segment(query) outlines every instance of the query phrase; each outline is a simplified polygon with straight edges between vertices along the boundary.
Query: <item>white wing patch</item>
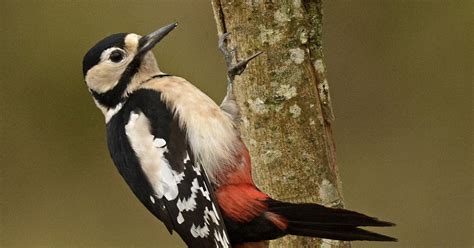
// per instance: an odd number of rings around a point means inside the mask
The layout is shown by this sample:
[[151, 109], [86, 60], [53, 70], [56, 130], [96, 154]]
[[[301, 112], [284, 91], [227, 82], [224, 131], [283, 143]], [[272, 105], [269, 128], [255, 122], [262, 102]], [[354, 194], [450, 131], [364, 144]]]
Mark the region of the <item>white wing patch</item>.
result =
[[184, 178], [185, 174], [184, 176], [184, 172], [178, 173], [174, 171], [173, 170], [173, 174], [175, 178], [177, 184], [181, 183], [181, 182]]
[[176, 172], [174, 172], [163, 154], [167, 152], [166, 141], [160, 138], [155, 138], [150, 131], [150, 123], [146, 116], [142, 113], [136, 113], [132, 112], [129, 121], [125, 127], [126, 134], [144, 172], [152, 186], [158, 198], [164, 197], [168, 200], [172, 200], [176, 198], [178, 194], [178, 189], [176, 177]]
[[206, 184], [202, 185], [205, 187], [200, 187], [199, 189], [204, 197], [209, 201], [211, 201], [210, 194]]
[[[216, 241], [216, 247], [220, 247], [217, 244], [220, 244], [225, 248], [229, 247], [229, 243], [230, 243], [224, 230], [221, 233], [217, 228], [214, 232], [214, 237], [215, 243]], [[213, 208], [210, 212], [206, 207], [206, 212], [205, 210], [206, 215], [205, 220], [206, 220], [205, 224], [207, 225], [208, 223], [208, 217], [210, 217], [215, 224], [219, 225], [219, 223], [220, 219], [214, 203], [212, 203], [212, 208]]]
[[180, 213], [184, 211], [193, 211], [196, 207], [196, 199], [197, 195], [196, 194], [198, 191], [199, 187], [198, 180], [195, 178], [192, 183], [191, 192], [192, 192], [190, 197], [188, 198], [178, 199], [177, 204], [178, 209]]
[[[196, 237], [204, 238], [208, 236], [209, 234], [209, 225], [211, 220], [214, 224], [220, 225], [219, 224], [219, 220], [220, 220], [214, 204], [212, 204], [212, 210], [209, 210], [206, 206], [204, 213], [204, 219], [205, 221], [203, 226], [197, 226], [193, 224], [191, 227], [190, 232], [193, 236], [193, 237], [198, 238]], [[223, 247], [228, 247], [229, 242], [225, 232], [220, 232], [219, 230], [215, 230], [213, 234], [214, 236], [214, 240], [216, 244], [216, 247], [220, 247], [219, 244]]]
[[223, 231], [222, 233], [217, 230], [215, 230], [214, 235], [214, 239], [216, 246], [217, 247], [221, 247], [218, 245], [222, 245], [223, 248], [227, 248], [231, 246], [229, 246], [229, 241], [227, 237], [226, 232]]
[[193, 169], [197, 175], [201, 176], [201, 171], [199, 167], [200, 166], [195, 165], [191, 166], [193, 167]]
[[183, 162], [186, 164], [189, 160], [190, 162], [190, 158], [188, 153], [186, 153], [186, 157]]
[[182, 224], [184, 222], [184, 218], [181, 212], [179, 212], [177, 219], [178, 224]]
[[[218, 208], [212, 200], [211, 193], [209, 186], [200, 177], [207, 177], [206, 172], [202, 167], [199, 162], [189, 164], [190, 158], [188, 153], [182, 161], [190, 167], [186, 167], [189, 174], [185, 174], [186, 169], [180, 173], [171, 169], [169, 162], [164, 155], [168, 150], [166, 140], [154, 137], [151, 131], [150, 122], [144, 114], [140, 112], [136, 113], [132, 112], [129, 121], [125, 127], [125, 131], [131, 146], [139, 160], [140, 165], [144, 173], [148, 179], [156, 195], [150, 195], [150, 201], [154, 204], [157, 199], [166, 198], [167, 201], [174, 201], [179, 214], [175, 217], [176, 223], [186, 230], [195, 238], [210, 238], [211, 242], [215, 243], [217, 247], [229, 247], [229, 241], [224, 228], [222, 225], [223, 220], [219, 216]], [[187, 197], [180, 195], [178, 185], [181, 187], [190, 187], [191, 194]], [[193, 211], [199, 211], [199, 213], [193, 213]], [[200, 221], [203, 217], [205, 222]], [[180, 183], [188, 182], [184, 185]], [[197, 219], [195, 215], [200, 215]], [[198, 220], [199, 224], [194, 221]]]
[[166, 141], [164, 139], [160, 138], [155, 138], [153, 142], [153, 144], [154, 144], [156, 148], [164, 148], [166, 145]]
[[207, 224], [201, 227], [202, 226], [197, 226], [197, 227], [193, 224], [190, 231], [193, 237], [198, 238], [196, 237], [204, 238], [208, 236], [209, 234], [209, 229]]

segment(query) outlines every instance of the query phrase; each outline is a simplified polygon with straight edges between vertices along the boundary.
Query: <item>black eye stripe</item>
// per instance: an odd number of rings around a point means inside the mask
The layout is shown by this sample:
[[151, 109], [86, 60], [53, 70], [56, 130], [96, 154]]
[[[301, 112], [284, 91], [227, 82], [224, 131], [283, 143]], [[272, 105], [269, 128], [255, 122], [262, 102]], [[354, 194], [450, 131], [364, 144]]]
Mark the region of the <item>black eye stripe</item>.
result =
[[117, 49], [117, 50], [112, 51], [110, 55], [109, 56], [109, 60], [110, 60], [115, 63], [117, 63], [121, 61], [122, 61], [125, 56], [124, 52], [120, 50]]

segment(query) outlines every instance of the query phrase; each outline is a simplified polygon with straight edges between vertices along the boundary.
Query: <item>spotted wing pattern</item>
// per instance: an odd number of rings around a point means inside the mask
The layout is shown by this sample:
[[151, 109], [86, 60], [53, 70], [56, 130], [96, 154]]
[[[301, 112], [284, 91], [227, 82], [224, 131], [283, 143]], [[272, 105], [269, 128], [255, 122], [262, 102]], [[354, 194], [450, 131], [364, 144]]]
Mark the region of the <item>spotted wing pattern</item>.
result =
[[173, 115], [165, 103], [161, 101], [160, 92], [152, 90], [138, 90], [132, 94], [119, 112], [113, 116], [107, 124], [108, 145], [113, 160], [119, 171], [134, 193], [147, 208], [167, 226], [168, 230], [174, 230], [179, 234], [189, 247], [230, 247], [223, 219], [214, 196], [213, 189], [202, 166], [196, 162], [186, 140], [185, 131], [177, 125], [179, 116]]

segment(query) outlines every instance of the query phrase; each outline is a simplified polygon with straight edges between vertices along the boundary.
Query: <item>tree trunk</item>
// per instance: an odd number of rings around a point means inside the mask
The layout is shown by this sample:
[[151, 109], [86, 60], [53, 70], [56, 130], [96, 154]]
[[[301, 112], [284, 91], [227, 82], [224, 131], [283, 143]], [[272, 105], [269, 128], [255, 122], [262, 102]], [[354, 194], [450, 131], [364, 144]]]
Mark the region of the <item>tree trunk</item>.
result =
[[[237, 49], [237, 57], [241, 59], [260, 51], [265, 52], [250, 63], [246, 71], [235, 80], [234, 91], [242, 114], [241, 133], [250, 151], [253, 164], [253, 177], [259, 188], [275, 199], [293, 202], [316, 202], [333, 207], [343, 207], [340, 182], [336, 162], [334, 142], [332, 136], [331, 124], [334, 120], [326, 77], [321, 43], [322, 37], [322, 0], [303, 1], [299, 0], [274, 1], [264, 0], [211, 0], [213, 7], [219, 35], [230, 31], [227, 45]], [[270, 242], [270, 247], [350, 247], [350, 243], [290, 236], [285, 238]]]

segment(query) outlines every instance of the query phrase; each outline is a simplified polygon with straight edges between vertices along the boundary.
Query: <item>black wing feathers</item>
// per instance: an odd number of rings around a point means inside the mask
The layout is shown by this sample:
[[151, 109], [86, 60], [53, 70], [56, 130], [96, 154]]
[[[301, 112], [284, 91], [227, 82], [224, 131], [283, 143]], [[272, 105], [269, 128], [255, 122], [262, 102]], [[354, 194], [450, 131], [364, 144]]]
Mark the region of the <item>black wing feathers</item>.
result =
[[[214, 198], [212, 188], [202, 167], [194, 162], [192, 153], [188, 146], [185, 133], [178, 125], [178, 116], [174, 115], [161, 99], [160, 92], [142, 89], [133, 93], [123, 107], [121, 111], [110, 120], [107, 126], [109, 141], [109, 148], [113, 159], [118, 169], [135, 194], [145, 206], [170, 229], [176, 230], [189, 247], [227, 247], [228, 243], [225, 228], [217, 203]], [[150, 124], [150, 133], [157, 139], [164, 139], [166, 143], [164, 158], [170, 166], [178, 192], [177, 198], [171, 199], [165, 197], [159, 198], [141, 167], [139, 159], [131, 146], [124, 128], [127, 124], [132, 114], [145, 114]]]
[[[172, 222], [168, 212], [167, 212], [165, 203], [161, 199], [156, 199], [157, 204], [153, 204], [149, 196], [154, 195], [152, 187], [140, 167], [138, 159], [135, 155], [125, 131], [125, 125], [128, 123], [132, 109], [125, 106], [121, 114], [117, 114], [111, 119], [107, 125], [107, 138], [110, 155], [119, 172], [125, 180], [133, 192], [150, 212], [163, 222], [169, 231], [171, 232], [173, 228]], [[171, 118], [166, 115], [162, 115], [164, 119]]]

